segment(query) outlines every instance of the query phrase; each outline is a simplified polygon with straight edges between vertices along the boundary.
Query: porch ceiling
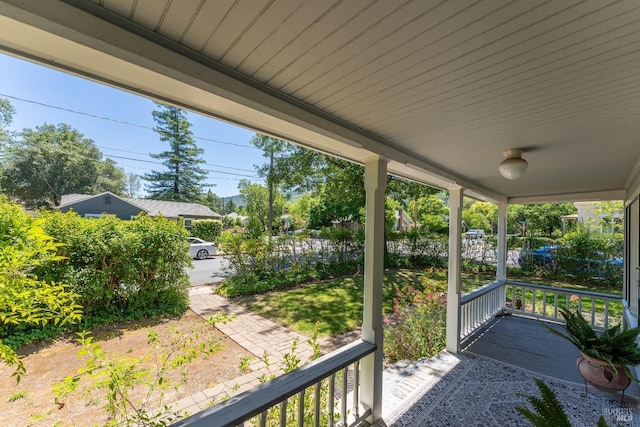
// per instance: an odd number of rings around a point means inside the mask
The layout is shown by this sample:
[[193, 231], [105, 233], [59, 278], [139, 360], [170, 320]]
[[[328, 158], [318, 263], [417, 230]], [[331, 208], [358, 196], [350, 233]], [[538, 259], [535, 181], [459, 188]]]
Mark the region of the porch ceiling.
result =
[[[389, 171], [443, 187], [461, 185], [488, 199], [548, 200], [574, 194], [576, 199], [622, 197], [637, 173], [640, 151], [640, 4], [636, 0], [620, 1], [596, 0], [573, 1], [513, 0], [470, 1], [282, 0], [0, 0], [0, 49], [180, 105], [361, 162], [375, 152], [389, 158]], [[501, 178], [497, 168], [504, 150], [523, 147], [530, 167], [522, 178], [512, 181]]]

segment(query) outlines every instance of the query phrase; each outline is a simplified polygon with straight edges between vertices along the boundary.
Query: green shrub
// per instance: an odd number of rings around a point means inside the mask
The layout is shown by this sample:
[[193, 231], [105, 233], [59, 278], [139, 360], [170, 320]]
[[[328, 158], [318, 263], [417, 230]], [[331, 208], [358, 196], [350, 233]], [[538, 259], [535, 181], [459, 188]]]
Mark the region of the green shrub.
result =
[[193, 236], [209, 242], [215, 242], [221, 234], [222, 230], [222, 221], [218, 220], [193, 220], [191, 232]]
[[41, 221], [31, 218], [17, 205], [8, 201], [4, 196], [0, 196], [0, 289], [0, 361], [17, 367], [14, 374], [18, 380], [25, 371], [13, 348], [6, 344], [7, 338], [19, 331], [31, 328], [43, 328], [49, 325], [59, 325], [80, 320], [82, 307], [77, 303], [79, 296], [72, 292], [68, 285], [59, 280], [47, 280], [38, 274], [38, 270], [49, 268], [62, 261], [56, 253], [61, 247], [41, 228]]
[[39, 273], [51, 280], [64, 281], [70, 284], [73, 290], [77, 293], [88, 317], [104, 321], [124, 320], [151, 315], [174, 315], [185, 311], [188, 300], [187, 291], [189, 281], [185, 268], [192, 263], [188, 255], [187, 231], [174, 222], [159, 217], [155, 218], [143, 215], [131, 221], [122, 221], [113, 216], [91, 219], [82, 218], [74, 213], [49, 212], [42, 212], [44, 229], [63, 245], [57, 252], [66, 259], [52, 268], [42, 269]]

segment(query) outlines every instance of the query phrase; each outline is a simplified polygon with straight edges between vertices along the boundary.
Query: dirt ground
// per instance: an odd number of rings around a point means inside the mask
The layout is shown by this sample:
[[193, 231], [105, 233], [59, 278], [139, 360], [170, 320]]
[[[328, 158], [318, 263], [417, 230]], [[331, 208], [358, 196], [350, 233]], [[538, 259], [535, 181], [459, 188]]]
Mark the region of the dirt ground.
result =
[[[76, 374], [79, 368], [84, 367], [86, 358], [78, 358], [79, 345], [68, 339], [55, 342], [46, 342], [28, 346], [20, 350], [27, 373], [18, 385], [11, 375], [12, 369], [0, 363], [0, 426], [82, 426], [103, 425], [108, 419], [106, 411], [102, 408], [105, 402], [104, 390], [87, 392], [78, 391], [56, 403], [51, 389], [52, 385], [67, 376]], [[207, 336], [214, 337], [224, 348], [206, 359], [198, 358], [189, 365], [189, 381], [176, 391], [168, 389], [163, 403], [167, 404], [241, 375], [239, 367], [242, 358], [251, 356], [248, 352], [189, 310], [180, 319], [164, 321], [147, 320], [139, 322], [112, 325], [94, 330], [92, 334], [100, 344], [109, 359], [116, 357], [144, 357], [152, 354], [147, 344], [148, 333], [150, 329], [157, 333], [161, 343], [168, 343], [173, 335], [172, 328], [188, 333], [195, 330], [199, 332], [204, 325]], [[174, 383], [180, 380], [180, 372], [175, 372], [172, 376]], [[145, 363], [150, 367], [155, 364], [150, 356]], [[10, 402], [10, 396], [25, 395]], [[139, 390], [139, 397], [145, 391]]]

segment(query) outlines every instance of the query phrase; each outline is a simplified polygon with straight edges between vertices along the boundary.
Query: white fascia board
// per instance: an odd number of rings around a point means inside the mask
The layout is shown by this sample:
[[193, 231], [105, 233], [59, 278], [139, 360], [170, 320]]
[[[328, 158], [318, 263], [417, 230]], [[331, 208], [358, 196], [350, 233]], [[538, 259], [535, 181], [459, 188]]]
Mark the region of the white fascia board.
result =
[[592, 201], [621, 200], [625, 200], [626, 196], [626, 191], [623, 189], [618, 189], [614, 190], [610, 190], [589, 192], [577, 193], [567, 193], [551, 195], [528, 196], [522, 197], [513, 197], [508, 199], [508, 204], [525, 204], [548, 203], [573, 202]]

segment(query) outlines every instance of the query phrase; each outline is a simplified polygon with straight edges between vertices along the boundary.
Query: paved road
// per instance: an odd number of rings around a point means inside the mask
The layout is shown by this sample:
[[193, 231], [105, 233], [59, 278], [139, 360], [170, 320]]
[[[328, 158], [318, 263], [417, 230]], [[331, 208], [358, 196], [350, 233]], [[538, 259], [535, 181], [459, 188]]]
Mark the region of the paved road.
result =
[[205, 260], [193, 260], [193, 268], [187, 270], [192, 286], [196, 286], [201, 285], [215, 283], [222, 281], [228, 274], [222, 270], [225, 263], [224, 256], [218, 254], [217, 256], [211, 257]]

